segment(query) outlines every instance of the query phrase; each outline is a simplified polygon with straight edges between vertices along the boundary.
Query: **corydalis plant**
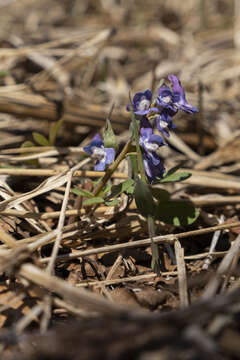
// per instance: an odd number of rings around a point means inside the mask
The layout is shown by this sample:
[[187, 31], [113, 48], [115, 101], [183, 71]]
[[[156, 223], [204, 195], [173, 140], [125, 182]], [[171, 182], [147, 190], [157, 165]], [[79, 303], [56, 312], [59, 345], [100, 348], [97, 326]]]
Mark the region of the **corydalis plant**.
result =
[[[170, 169], [167, 173], [159, 155], [161, 147], [165, 145], [163, 136], [170, 137], [170, 131], [177, 127], [173, 122], [173, 118], [179, 110], [189, 114], [197, 113], [197, 109], [187, 102], [184, 90], [178, 78], [174, 75], [169, 75], [170, 87], [164, 83], [159, 86], [157, 97], [153, 99], [152, 92], [148, 90], [136, 93], [127, 108], [132, 118], [131, 127], [132, 133], [128, 142], [114, 161], [116, 141], [109, 119], [107, 122], [103, 141], [98, 133], [94, 138], [84, 149], [96, 162], [94, 169], [98, 171], [106, 171], [104, 176], [97, 184], [92, 194], [78, 189], [74, 189], [76, 194], [87, 196], [86, 205], [104, 203], [108, 206], [115, 206], [118, 201], [117, 197], [122, 193], [134, 196], [138, 210], [147, 219], [152, 251], [152, 269], [159, 273], [161, 266], [158, 251], [158, 246], [154, 243], [155, 229], [155, 220], [160, 220], [177, 226], [191, 224], [198, 217], [198, 212], [191, 203], [184, 201], [170, 200], [170, 194], [165, 190], [151, 186], [155, 183], [161, 183], [181, 181], [192, 175], [187, 172], [178, 172], [180, 166]], [[133, 179], [129, 179], [117, 185], [106, 186], [107, 182], [122, 160], [128, 156], [132, 159]], [[160, 135], [155, 134], [155, 129], [159, 131]], [[136, 153], [132, 152], [135, 144]]]

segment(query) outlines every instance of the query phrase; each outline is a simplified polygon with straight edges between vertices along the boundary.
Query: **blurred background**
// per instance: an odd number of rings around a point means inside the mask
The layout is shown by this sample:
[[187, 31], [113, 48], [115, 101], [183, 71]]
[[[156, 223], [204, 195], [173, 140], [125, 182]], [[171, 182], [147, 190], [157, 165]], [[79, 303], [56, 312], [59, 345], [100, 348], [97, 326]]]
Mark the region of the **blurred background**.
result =
[[[50, 122], [64, 116], [65, 121], [64, 136], [58, 139], [60, 144], [73, 145], [79, 144], [88, 134], [103, 126], [111, 105], [115, 102], [115, 109], [112, 116], [113, 126], [118, 133], [128, 129], [128, 115], [125, 109], [130, 93], [156, 88], [161, 79], [172, 73], [178, 75], [186, 91], [188, 100], [195, 106], [200, 107], [200, 115], [197, 120], [189, 121], [190, 117], [183, 115], [177, 115], [178, 133], [186, 143], [203, 154], [208, 154], [238, 127], [239, 119], [240, 32], [240, 5], [238, 0], [174, 0], [168, 1], [144, 0], [60, 0], [0, 0], [0, 112], [9, 114], [2, 118], [1, 126], [2, 132], [8, 130], [8, 137], [3, 139], [2, 146], [18, 146], [34, 130], [40, 130], [47, 135]], [[204, 145], [199, 150], [199, 139], [196, 135], [200, 130], [203, 134], [202, 138]], [[24, 118], [25, 122], [16, 123], [19, 116]], [[34, 120], [44, 119], [44, 127], [41, 121]]]

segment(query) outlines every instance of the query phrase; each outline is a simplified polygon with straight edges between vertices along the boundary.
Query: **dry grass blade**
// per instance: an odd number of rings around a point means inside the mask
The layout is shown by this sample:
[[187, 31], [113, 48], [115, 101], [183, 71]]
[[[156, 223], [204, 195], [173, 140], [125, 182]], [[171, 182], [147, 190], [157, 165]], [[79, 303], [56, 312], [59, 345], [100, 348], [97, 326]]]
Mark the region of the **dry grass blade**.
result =
[[202, 296], [203, 299], [207, 299], [210, 298], [215, 295], [223, 279], [222, 277], [227, 274], [230, 268], [234, 258], [238, 253], [239, 255], [240, 247], [240, 234], [236, 239], [232, 245], [230, 249], [223, 259], [215, 275], [210, 281], [205, 290]]
[[43, 305], [41, 304], [37, 304], [30, 310], [28, 314], [23, 317], [16, 323], [15, 328], [16, 333], [19, 334], [37, 317], [41, 314], [43, 309]]
[[56, 258], [59, 248], [61, 242], [64, 224], [65, 219], [65, 215], [68, 201], [71, 188], [72, 177], [74, 172], [88, 162], [88, 159], [85, 159], [70, 170], [66, 176], [67, 185], [66, 186], [64, 197], [58, 223], [56, 240], [55, 241], [50, 260], [47, 267], [47, 270], [51, 275], [53, 272]]
[[49, 191], [63, 185], [66, 181], [66, 172], [68, 171], [65, 171], [55, 176], [53, 176], [46, 180], [35, 189], [27, 193], [13, 196], [13, 197], [7, 200], [0, 202], [0, 208], [1, 210], [13, 207], [22, 202], [30, 199], [34, 197]]
[[[153, 273], [149, 274], [148, 274], [132, 276], [116, 279], [105, 280], [99, 281], [92, 281], [82, 282], [75, 285], [80, 288], [83, 287], [90, 287], [88, 286], [100, 287], [105, 286], [122, 284], [130, 282], [139, 282], [137, 281], [144, 282], [152, 282], [155, 277], [156, 279], [157, 275], [157, 274]], [[163, 272], [162, 271], [161, 276], [166, 277], [178, 275], [178, 271], [170, 271], [168, 272]]]
[[[41, 151], [40, 153], [36, 154], [21, 156], [16, 156], [0, 155], [0, 160], [3, 161], [7, 161], [12, 162], [10, 161], [18, 162], [27, 161], [25, 160], [39, 159], [52, 156], [60, 156], [61, 152], [57, 150], [50, 150], [45, 152]], [[82, 149], [78, 149], [80, 150], [75, 152], [78, 153], [82, 155], [86, 155], [86, 154]]]
[[180, 240], [176, 240], [174, 243], [175, 254], [176, 258], [178, 274], [179, 292], [181, 306], [184, 307], [189, 305], [188, 292], [186, 269], [184, 258], [184, 250], [179, 241]]
[[[203, 266], [202, 267], [203, 270], [207, 270], [209, 266], [211, 263], [212, 259], [212, 255], [211, 255], [215, 250], [216, 246], [221, 234], [221, 230], [216, 230], [218, 231], [214, 232], [211, 243], [208, 256], [207, 257], [204, 262]], [[224, 219], [224, 216], [222, 215], [219, 220], [219, 223], [223, 223]]]
[[[7, 181], [0, 180], [0, 194], [3, 199], [8, 200], [12, 199], [12, 197], [16, 195], [6, 182]], [[29, 218], [25, 220], [36, 230], [41, 233], [42, 232], [44, 231], [43, 228], [40, 223], [35, 220], [37, 219], [31, 218], [33, 219]], [[18, 211], [26, 211], [26, 206], [23, 202], [23, 204], [17, 204], [14, 206], [17, 212]]]

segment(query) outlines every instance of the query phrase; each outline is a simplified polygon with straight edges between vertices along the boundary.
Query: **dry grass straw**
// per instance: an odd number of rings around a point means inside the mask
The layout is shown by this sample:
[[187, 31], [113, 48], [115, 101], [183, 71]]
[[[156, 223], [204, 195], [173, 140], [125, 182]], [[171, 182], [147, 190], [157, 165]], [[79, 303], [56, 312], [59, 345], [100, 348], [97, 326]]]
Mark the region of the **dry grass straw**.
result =
[[179, 289], [180, 303], [182, 307], [187, 306], [189, 305], [188, 292], [186, 269], [184, 258], [184, 250], [179, 241], [179, 240], [174, 241], [174, 245], [176, 260], [177, 265], [178, 277]]

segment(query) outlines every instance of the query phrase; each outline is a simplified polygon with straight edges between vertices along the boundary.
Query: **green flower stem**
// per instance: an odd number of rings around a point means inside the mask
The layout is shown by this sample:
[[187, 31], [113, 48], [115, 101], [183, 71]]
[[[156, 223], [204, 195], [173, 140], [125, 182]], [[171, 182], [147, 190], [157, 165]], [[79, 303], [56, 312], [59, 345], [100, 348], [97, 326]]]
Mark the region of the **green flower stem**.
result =
[[93, 194], [96, 198], [97, 197], [104, 187], [109, 179], [110, 179], [112, 175], [119, 165], [121, 161], [125, 158], [127, 154], [130, 150], [132, 141], [130, 139], [126, 144], [123, 149], [119, 155], [116, 159], [107, 170], [105, 174], [94, 189]]
[[153, 271], [160, 275], [161, 270], [160, 265], [160, 260], [158, 246], [154, 241], [153, 239], [155, 236], [155, 226], [154, 217], [150, 215], [149, 215], [147, 219], [149, 236], [151, 240], [151, 244], [152, 258], [151, 267]]
[[138, 166], [142, 181], [147, 184], [148, 184], [148, 182], [145, 173], [143, 162], [141, 149], [139, 143], [139, 137], [140, 139], [139, 132], [139, 127], [134, 114], [132, 111], [132, 116], [133, 129], [133, 133], [136, 146], [137, 158]]

